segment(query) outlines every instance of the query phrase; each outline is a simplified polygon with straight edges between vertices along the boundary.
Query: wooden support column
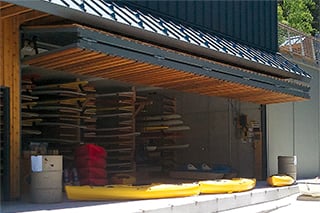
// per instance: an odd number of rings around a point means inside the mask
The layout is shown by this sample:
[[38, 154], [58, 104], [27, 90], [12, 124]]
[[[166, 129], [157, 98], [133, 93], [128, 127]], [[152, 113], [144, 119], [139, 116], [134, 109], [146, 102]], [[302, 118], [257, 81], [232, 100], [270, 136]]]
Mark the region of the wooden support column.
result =
[[20, 160], [21, 152], [20, 154], [21, 146], [21, 117], [20, 113], [21, 111], [20, 104], [21, 100], [20, 89], [21, 85], [20, 64], [20, 25], [26, 22], [35, 20], [51, 16], [48, 14], [13, 4], [4, 2], [0, 0], [0, 85], [6, 86], [10, 88], [10, 183], [6, 183], [10, 185], [10, 200], [18, 199], [20, 196]]
[[21, 127], [20, 126], [20, 65], [19, 42], [20, 38], [19, 33], [19, 25], [20, 25], [18, 17], [14, 16], [14, 17], [5, 18], [1, 17], [0, 30], [0, 85], [6, 86], [10, 88], [10, 148], [10, 184], [10, 199], [15, 199], [19, 198], [20, 194], [20, 150], [21, 142], [20, 131]]

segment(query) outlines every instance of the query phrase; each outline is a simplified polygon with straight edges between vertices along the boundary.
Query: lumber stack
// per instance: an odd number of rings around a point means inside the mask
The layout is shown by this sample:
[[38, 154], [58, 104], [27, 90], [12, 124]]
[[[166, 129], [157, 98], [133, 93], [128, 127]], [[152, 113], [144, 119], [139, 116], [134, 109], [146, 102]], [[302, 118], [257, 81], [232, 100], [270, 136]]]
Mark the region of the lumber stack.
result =
[[97, 120], [94, 128], [89, 128], [89, 131], [85, 135], [85, 141], [91, 141], [105, 148], [108, 152], [107, 163], [107, 170], [108, 174], [123, 173], [131, 173], [135, 172], [135, 138], [139, 133], [135, 131], [135, 106], [136, 94], [134, 89], [128, 91], [104, 92], [100, 92], [95, 95], [96, 101], [95, 115], [92, 117]]
[[169, 170], [175, 167], [176, 150], [183, 148], [188, 148], [190, 144], [178, 144], [176, 139], [183, 136], [183, 132], [190, 129], [190, 126], [185, 125], [181, 115], [176, 112], [176, 99], [172, 97], [156, 94], [158, 95], [149, 95], [148, 98], [153, 104], [146, 106], [144, 110], [137, 118], [137, 130], [142, 133], [138, 138], [139, 142], [137, 148], [138, 151], [142, 157], [139, 160], [141, 164], [147, 163], [153, 165], [161, 166], [162, 170]]
[[[31, 142], [36, 143], [45, 143], [53, 150], [59, 150], [61, 154], [72, 157], [72, 152], [75, 146], [82, 142], [84, 131], [87, 127], [85, 121], [91, 119], [91, 115], [87, 113], [94, 103], [91, 100], [89, 94], [95, 91], [92, 87], [89, 86], [87, 81], [77, 81], [79, 80], [60, 82], [49, 82], [30, 80], [24, 80], [22, 86], [22, 131], [25, 136], [24, 139], [24, 148], [28, 149]], [[51, 154], [49, 153], [40, 153], [43, 154]]]

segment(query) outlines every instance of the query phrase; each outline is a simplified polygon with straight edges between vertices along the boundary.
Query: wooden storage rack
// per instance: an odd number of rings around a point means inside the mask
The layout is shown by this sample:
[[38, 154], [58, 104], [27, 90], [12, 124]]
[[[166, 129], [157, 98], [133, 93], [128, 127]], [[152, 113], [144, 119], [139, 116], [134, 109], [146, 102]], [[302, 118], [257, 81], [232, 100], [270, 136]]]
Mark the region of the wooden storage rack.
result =
[[91, 141], [105, 148], [107, 152], [107, 173], [110, 175], [114, 173], [134, 173], [136, 168], [135, 161], [135, 137], [139, 134], [135, 130], [135, 111], [136, 93], [133, 87], [130, 91], [110, 92], [99, 93], [95, 95], [97, 105], [95, 112], [96, 126], [90, 126], [89, 130], [85, 135], [85, 141]]
[[142, 133], [138, 138], [138, 144], [140, 152], [146, 154], [145, 159], [142, 159], [142, 164], [146, 163], [152, 166], [160, 166], [162, 171], [168, 171], [174, 168], [176, 164], [176, 150], [183, 148], [187, 148], [189, 144], [177, 144], [177, 138], [182, 136], [181, 131], [190, 129], [190, 128], [182, 123], [181, 115], [177, 114], [176, 107], [176, 99], [162, 95], [152, 95], [148, 97], [153, 104], [147, 106], [142, 114], [141, 113], [137, 119], [137, 129]]
[[60, 154], [73, 158], [73, 148], [83, 142], [82, 137], [84, 129], [86, 129], [85, 120], [91, 120], [90, 116], [85, 113], [91, 107], [92, 103], [89, 98], [89, 93], [95, 91], [90, 87], [88, 86], [88, 82], [75, 80], [71, 82], [49, 83], [36, 84], [30, 80], [24, 80], [22, 86], [22, 128], [24, 148], [28, 149], [31, 142], [47, 143], [50, 150], [59, 150]]

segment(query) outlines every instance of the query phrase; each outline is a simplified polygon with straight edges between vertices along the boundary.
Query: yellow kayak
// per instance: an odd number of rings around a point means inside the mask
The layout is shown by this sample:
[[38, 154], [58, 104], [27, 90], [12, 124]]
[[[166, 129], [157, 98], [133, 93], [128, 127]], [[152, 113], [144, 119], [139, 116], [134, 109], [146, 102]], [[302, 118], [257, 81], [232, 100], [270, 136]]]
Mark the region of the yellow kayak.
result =
[[293, 184], [294, 184], [295, 180], [291, 176], [285, 175], [273, 175], [267, 178], [267, 183], [271, 186], [279, 187], [282, 186], [289, 186]]
[[92, 200], [125, 200], [148, 199], [166, 198], [183, 197], [190, 196], [199, 195], [200, 191], [199, 183], [186, 183], [184, 184], [157, 184], [137, 186], [127, 185], [118, 185], [96, 186], [65, 186], [65, 188], [68, 199], [75, 200]]
[[200, 187], [200, 193], [203, 194], [211, 194], [230, 193], [246, 191], [250, 190], [254, 188], [256, 184], [256, 179], [238, 178], [234, 178], [230, 180], [229, 179], [213, 180], [199, 181]]

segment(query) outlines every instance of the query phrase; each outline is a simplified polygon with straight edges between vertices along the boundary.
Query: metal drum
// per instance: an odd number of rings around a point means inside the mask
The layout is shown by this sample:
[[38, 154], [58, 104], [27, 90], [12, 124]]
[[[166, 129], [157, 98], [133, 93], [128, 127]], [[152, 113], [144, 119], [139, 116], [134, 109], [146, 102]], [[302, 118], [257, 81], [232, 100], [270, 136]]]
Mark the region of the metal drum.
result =
[[278, 173], [281, 174], [285, 174], [290, 176], [294, 178], [295, 181], [297, 177], [297, 157], [295, 156], [278, 156]]

